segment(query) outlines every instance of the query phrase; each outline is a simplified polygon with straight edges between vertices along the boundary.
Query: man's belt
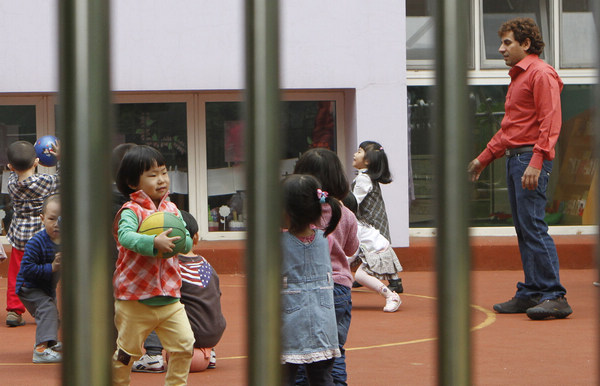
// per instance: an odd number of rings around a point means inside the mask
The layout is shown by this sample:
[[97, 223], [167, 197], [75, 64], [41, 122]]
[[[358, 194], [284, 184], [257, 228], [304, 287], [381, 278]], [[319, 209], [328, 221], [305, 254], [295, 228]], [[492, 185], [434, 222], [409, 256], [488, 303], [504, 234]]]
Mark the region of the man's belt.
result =
[[533, 145], [525, 145], [527, 146], [515, 147], [517, 148], [506, 149], [505, 154], [508, 157], [510, 157], [524, 153], [531, 152], [533, 151], [534, 147]]

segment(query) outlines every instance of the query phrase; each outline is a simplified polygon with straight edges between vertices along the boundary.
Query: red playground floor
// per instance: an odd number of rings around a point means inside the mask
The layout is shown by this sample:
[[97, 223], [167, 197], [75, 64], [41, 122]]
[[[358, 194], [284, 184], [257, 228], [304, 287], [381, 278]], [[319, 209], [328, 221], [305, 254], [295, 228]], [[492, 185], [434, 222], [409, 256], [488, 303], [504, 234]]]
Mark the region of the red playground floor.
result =
[[[510, 299], [514, 295], [516, 281], [522, 280], [522, 271], [473, 271], [472, 276], [472, 385], [589, 385], [598, 383], [598, 296], [600, 289], [591, 284], [597, 277], [596, 270], [562, 270], [561, 279], [568, 291], [567, 298], [575, 313], [564, 320], [530, 321], [525, 314], [499, 315], [492, 312], [492, 304]], [[401, 274], [406, 292], [401, 295], [403, 303], [397, 313], [382, 313], [383, 298], [361, 289], [353, 289], [353, 316], [347, 346], [347, 361], [350, 385], [437, 385], [436, 344], [436, 303], [435, 274], [431, 272], [405, 272]], [[240, 275], [221, 275], [223, 308], [228, 324], [223, 339], [216, 348], [217, 358], [217, 369], [189, 374], [189, 385], [246, 385], [246, 334], [245, 277]], [[24, 327], [10, 328], [4, 325], [6, 278], [0, 278], [0, 296], [2, 300], [0, 339], [3, 343], [0, 353], [1, 385], [60, 385], [60, 364], [32, 364], [32, 348], [34, 344], [35, 325], [31, 316], [27, 315], [27, 323]], [[148, 386], [164, 385], [164, 374], [145, 374], [133, 373], [131, 385]]]

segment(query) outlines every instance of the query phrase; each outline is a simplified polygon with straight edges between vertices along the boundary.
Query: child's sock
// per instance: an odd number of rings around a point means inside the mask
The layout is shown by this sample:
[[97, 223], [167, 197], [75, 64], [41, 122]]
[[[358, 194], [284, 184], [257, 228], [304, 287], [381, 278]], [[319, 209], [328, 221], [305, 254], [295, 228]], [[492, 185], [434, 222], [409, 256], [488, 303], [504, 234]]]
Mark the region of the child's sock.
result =
[[35, 348], [36, 351], [40, 353], [44, 352], [47, 347], [47, 343], [44, 343], [37, 345]]
[[387, 298], [392, 292], [378, 279], [369, 275], [363, 268], [362, 264], [357, 270], [355, 274], [355, 280], [359, 283], [375, 292], [379, 293], [383, 296]]
[[378, 291], [381, 295], [387, 299], [388, 298], [391, 296], [393, 296], [393, 291], [392, 291], [384, 284], [382, 284]]

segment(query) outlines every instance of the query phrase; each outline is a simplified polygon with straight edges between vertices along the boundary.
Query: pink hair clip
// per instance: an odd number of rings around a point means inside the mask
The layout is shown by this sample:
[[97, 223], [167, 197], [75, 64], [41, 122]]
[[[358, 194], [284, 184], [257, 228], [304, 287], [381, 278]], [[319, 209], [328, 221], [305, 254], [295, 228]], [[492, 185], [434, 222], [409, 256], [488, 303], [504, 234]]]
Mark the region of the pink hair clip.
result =
[[326, 201], [327, 196], [328, 198], [328, 194], [327, 192], [320, 189], [317, 189], [317, 196], [319, 199], [320, 203], [325, 203]]

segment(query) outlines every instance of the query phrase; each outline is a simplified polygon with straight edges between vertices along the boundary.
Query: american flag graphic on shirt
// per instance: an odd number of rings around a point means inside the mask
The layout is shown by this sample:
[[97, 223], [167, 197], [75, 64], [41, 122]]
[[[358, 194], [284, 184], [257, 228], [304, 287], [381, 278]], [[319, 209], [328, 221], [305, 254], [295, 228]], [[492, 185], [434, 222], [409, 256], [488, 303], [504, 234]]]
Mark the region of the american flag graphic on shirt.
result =
[[201, 287], [206, 288], [211, 278], [211, 267], [208, 263], [204, 261], [197, 262], [181, 263], [180, 266], [182, 278], [183, 281]]

